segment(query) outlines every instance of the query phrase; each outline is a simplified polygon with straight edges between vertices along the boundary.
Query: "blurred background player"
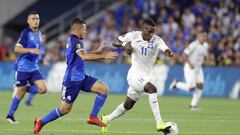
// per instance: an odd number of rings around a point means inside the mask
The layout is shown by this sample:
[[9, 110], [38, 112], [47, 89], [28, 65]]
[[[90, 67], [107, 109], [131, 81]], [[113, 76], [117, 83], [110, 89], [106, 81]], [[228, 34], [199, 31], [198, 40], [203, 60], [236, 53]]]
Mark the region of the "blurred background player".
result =
[[[126, 35], [119, 36], [117, 40], [113, 44], [113, 46], [118, 47], [123, 47], [127, 53], [132, 56], [132, 65], [128, 73], [127, 80], [129, 86], [127, 96], [125, 101], [121, 104], [109, 115], [102, 116], [102, 120], [106, 125], [113, 120], [121, 116], [127, 111], [131, 109], [141, 96], [144, 92], [149, 94], [149, 104], [150, 106], [156, 121], [156, 127], [157, 131], [162, 131], [166, 130], [170, 127], [163, 121], [161, 116], [157, 96], [158, 98], [156, 86], [151, 83], [151, 77], [150, 75], [160, 49], [168, 56], [172, 57], [173, 53], [166, 45], [162, 39], [156, 35], [154, 35], [155, 29], [155, 23], [151, 19], [147, 19], [143, 22], [141, 31], [135, 31], [124, 34]], [[106, 134], [107, 130], [107, 126], [101, 128], [102, 134]]]
[[89, 61], [109, 59], [112, 60], [117, 57], [117, 53], [113, 52], [108, 52], [104, 53], [103, 51], [104, 45], [102, 45], [95, 51], [89, 53], [88, 54], [84, 48], [83, 39], [86, 35], [86, 25], [84, 21], [76, 17], [72, 22], [71, 27], [71, 34], [67, 40], [66, 53], [66, 57], [67, 67], [62, 85], [62, 101], [60, 107], [52, 110], [50, 113], [41, 119], [37, 117], [34, 124], [34, 128], [33, 130], [34, 134], [39, 134], [42, 127], [48, 123], [57, 119], [60, 117], [69, 113], [76, 98], [81, 90], [88, 92], [92, 92], [97, 94], [93, 108], [91, 113], [88, 118], [87, 123], [90, 124], [96, 125], [101, 127], [106, 125], [99, 120], [97, 116], [104, 103], [107, 98], [108, 92], [109, 91], [107, 85], [99, 81], [95, 78], [85, 74], [84, 71], [84, 61]]
[[178, 81], [176, 79], [170, 84], [169, 89], [171, 92], [174, 88], [178, 88], [185, 91], [190, 92], [194, 91], [190, 107], [191, 110], [196, 110], [198, 109], [197, 106], [199, 100], [200, 100], [202, 93], [203, 86], [204, 80], [204, 76], [203, 72], [202, 67], [201, 67], [204, 61], [204, 60], [208, 53], [208, 47], [207, 38], [207, 34], [204, 32], [199, 32], [197, 36], [197, 40], [194, 41], [190, 43], [190, 44], [184, 51], [184, 59], [185, 63], [184, 68], [184, 78], [185, 76], [186, 83]]
[[[46, 85], [41, 74], [38, 70], [38, 58], [40, 53], [40, 49], [42, 45], [41, 40], [41, 31], [40, 33], [39, 28], [40, 20], [39, 15], [36, 11], [32, 11], [28, 13], [27, 22], [29, 26], [28, 28], [27, 28], [22, 31], [19, 39], [15, 47], [15, 52], [19, 53], [18, 59], [17, 59], [15, 63], [16, 69], [16, 93], [12, 99], [12, 103], [8, 112], [6, 119], [6, 121], [12, 124], [14, 124], [19, 123], [14, 119], [14, 114], [18, 107], [21, 100], [24, 96], [27, 90], [31, 93], [39, 93], [41, 94], [46, 93], [47, 90]], [[29, 82], [31, 86], [26, 87]], [[37, 86], [38, 88], [35, 87]]]
[[[38, 58], [39, 62], [45, 66], [46, 66], [46, 64], [44, 60], [44, 57], [46, 53], [46, 49], [44, 45], [46, 44], [46, 35], [42, 34], [41, 38], [42, 46], [38, 49], [40, 49], [40, 53]], [[32, 101], [34, 97], [36, 94], [35, 92], [29, 92], [29, 94], [25, 102], [25, 105], [30, 106], [32, 106]], [[33, 84], [32, 89], [39, 89], [34, 85]], [[39, 90], [34, 90], [37, 91]]]

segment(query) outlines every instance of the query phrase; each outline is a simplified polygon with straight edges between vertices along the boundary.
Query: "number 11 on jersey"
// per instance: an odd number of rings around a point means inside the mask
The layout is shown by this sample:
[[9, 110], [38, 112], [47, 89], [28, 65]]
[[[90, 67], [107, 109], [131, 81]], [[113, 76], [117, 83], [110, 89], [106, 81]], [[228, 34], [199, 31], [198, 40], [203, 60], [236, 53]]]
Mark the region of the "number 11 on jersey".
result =
[[141, 53], [142, 55], [146, 55], [147, 53], [147, 48], [143, 47], [141, 49]]

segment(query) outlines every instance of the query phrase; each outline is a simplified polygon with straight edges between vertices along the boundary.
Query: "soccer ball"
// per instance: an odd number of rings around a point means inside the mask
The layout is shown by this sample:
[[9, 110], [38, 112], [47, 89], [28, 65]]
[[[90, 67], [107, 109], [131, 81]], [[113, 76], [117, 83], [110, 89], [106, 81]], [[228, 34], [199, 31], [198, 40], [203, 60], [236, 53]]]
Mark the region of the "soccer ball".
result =
[[171, 127], [168, 131], [164, 131], [163, 135], [177, 135], [178, 133], [178, 128], [176, 123], [171, 121], [167, 122], [166, 124], [171, 126]]

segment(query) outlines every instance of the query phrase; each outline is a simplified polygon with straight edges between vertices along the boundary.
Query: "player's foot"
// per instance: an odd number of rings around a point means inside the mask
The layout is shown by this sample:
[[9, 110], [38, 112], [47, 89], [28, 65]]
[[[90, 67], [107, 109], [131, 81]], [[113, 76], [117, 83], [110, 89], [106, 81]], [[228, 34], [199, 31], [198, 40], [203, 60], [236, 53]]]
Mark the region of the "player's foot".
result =
[[26, 100], [25, 105], [28, 106], [32, 106], [34, 105], [30, 102], [27, 102]]
[[168, 125], [164, 122], [162, 122], [158, 124], [157, 123], [156, 128], [158, 132], [167, 132], [171, 127], [171, 125]]
[[39, 118], [35, 118], [33, 132], [34, 134], [39, 135], [40, 133], [41, 128], [42, 130], [42, 120]]
[[192, 111], [201, 111], [201, 108], [200, 108], [196, 106], [191, 106], [190, 104], [189, 109]]
[[87, 120], [87, 123], [90, 124], [95, 125], [100, 127], [104, 127], [107, 125], [105, 124], [99, 120], [100, 119], [96, 116], [90, 115]]
[[106, 126], [105, 127], [101, 127], [101, 133], [104, 135], [106, 135], [109, 125], [108, 118], [107, 120], [107, 115], [102, 115], [101, 119], [104, 124], [106, 124]]
[[169, 86], [169, 91], [174, 91], [172, 90], [176, 88], [176, 83], [177, 85], [178, 80], [174, 79], [170, 85]]
[[15, 120], [16, 119], [12, 116], [7, 115], [9, 116], [6, 117], [6, 121], [11, 124], [19, 124], [19, 122]]

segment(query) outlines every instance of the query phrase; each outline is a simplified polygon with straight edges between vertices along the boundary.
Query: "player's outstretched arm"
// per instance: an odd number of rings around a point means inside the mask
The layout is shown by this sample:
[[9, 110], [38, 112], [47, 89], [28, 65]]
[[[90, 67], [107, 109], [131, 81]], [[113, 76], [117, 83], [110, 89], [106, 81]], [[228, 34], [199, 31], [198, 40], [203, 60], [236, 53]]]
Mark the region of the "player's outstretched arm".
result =
[[99, 47], [98, 49], [91, 52], [91, 53], [96, 54], [102, 54], [104, 50], [105, 46], [106, 48], [107, 41], [104, 41]]
[[123, 42], [118, 39], [116, 39], [112, 45], [115, 47], [119, 47], [117, 48], [122, 47], [123, 47]]
[[82, 60], [87, 61], [95, 61], [100, 60], [98, 61], [103, 60], [109, 59], [107, 60], [112, 60], [116, 59], [116, 58], [118, 55], [118, 53], [114, 52], [109, 51], [111, 52], [101, 53], [103, 54], [88, 53], [84, 50], [81, 50], [77, 52], [78, 55]]
[[15, 52], [20, 53], [29, 53], [36, 54], [40, 54], [40, 50], [35, 48], [24, 48], [24, 47], [20, 45], [16, 45], [14, 49]]

